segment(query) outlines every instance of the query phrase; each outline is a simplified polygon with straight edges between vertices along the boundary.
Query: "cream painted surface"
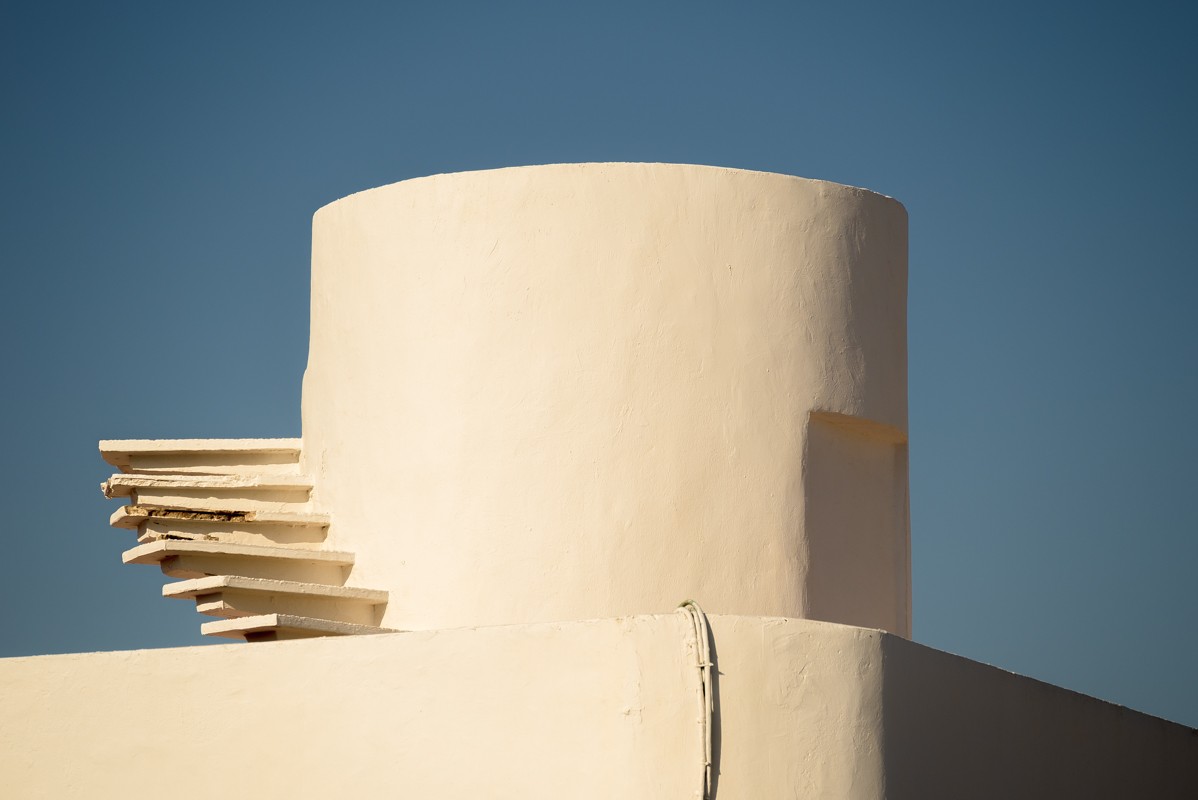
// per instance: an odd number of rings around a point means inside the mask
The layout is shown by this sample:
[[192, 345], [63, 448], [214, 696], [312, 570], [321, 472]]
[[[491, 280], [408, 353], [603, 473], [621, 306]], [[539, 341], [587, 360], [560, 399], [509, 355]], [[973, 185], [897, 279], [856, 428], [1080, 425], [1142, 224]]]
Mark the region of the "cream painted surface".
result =
[[[313, 505], [330, 514], [329, 547], [358, 555], [351, 583], [390, 591], [385, 627], [419, 629], [616, 616], [671, 608], [683, 597], [696, 597], [710, 612], [823, 618], [909, 633], [905, 340], [906, 214], [896, 201], [863, 190], [780, 175], [709, 167], [651, 164], [575, 164], [453, 174], [413, 180], [353, 195], [319, 210], [314, 219], [311, 349], [303, 390], [303, 465], [314, 481]], [[807, 448], [812, 413], [849, 416], [881, 449], [849, 442], [870, 475], [865, 483], [822, 478], [819, 513], [805, 509], [812, 455], [829, 458], [820, 475], [852, 475], [855, 455], [838, 458], [836, 437]]]
[[[685, 616], [670, 615], [182, 649], [0, 659], [0, 767], [5, 797], [205, 797], [229, 795], [257, 797], [612, 798], [647, 800], [694, 798], [703, 776], [693, 633]], [[792, 797], [909, 800], [937, 797], [1004, 798], [1190, 798], [1198, 796], [1198, 732], [869, 630], [804, 620], [716, 616], [710, 619], [716, 666], [716, 800], [766, 800]]]
[[714, 796], [719, 800], [767, 798], [842, 798], [860, 800], [884, 797], [883, 746], [881, 720], [882, 680], [880, 671], [882, 632], [797, 619], [715, 616], [710, 618], [717, 685], [717, 779]]
[[543, 798], [686, 797], [694, 769], [686, 729], [694, 717], [683, 620], [661, 619], [401, 634], [163, 650], [0, 660], [0, 689], [6, 711], [0, 721], [0, 773], [17, 797], [149, 798], [166, 792], [183, 797], [312, 797]]
[[100, 452], [105, 461], [123, 471], [133, 471], [145, 474], [164, 473], [171, 474], [184, 473], [209, 474], [214, 471], [225, 473], [266, 474], [294, 475], [301, 445], [301, 439], [172, 439], [168, 440], [103, 440], [99, 442]]
[[[228, 794], [262, 797], [690, 798], [702, 782], [702, 741], [695, 713], [696, 657], [690, 625], [682, 615], [674, 614], [595, 621], [395, 634], [260, 644], [0, 660], [0, 772], [12, 797], [151, 797], [167, 790], [190, 798]], [[719, 655], [721, 735], [717, 752], [719, 798], [791, 797], [797, 788], [827, 797], [880, 797], [878, 633], [800, 620], [712, 618]]]

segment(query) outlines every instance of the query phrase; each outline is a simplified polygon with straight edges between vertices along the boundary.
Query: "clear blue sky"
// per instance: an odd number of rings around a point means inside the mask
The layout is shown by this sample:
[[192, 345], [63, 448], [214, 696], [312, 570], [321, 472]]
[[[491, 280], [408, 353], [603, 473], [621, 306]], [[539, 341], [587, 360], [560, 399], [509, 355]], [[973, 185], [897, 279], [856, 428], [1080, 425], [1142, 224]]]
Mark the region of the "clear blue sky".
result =
[[1196, 326], [1198, 79], [1194, 17], [1182, 4], [1008, 3], [987, 4], [610, 2], [596, 3], [5, 3], [0, 21], [0, 245], [5, 509], [0, 564], [0, 655], [197, 644], [199, 619], [189, 603], [161, 600], [158, 571], [119, 564], [129, 533], [107, 529], [98, 438], [298, 436], [300, 383], [306, 359], [310, 216], [319, 206], [357, 190], [431, 173], [548, 162], [621, 160], [705, 163], [782, 172], [864, 186], [901, 199], [910, 213], [910, 379], [915, 638], [921, 642], [1198, 727], [1198, 491], [1198, 330]]

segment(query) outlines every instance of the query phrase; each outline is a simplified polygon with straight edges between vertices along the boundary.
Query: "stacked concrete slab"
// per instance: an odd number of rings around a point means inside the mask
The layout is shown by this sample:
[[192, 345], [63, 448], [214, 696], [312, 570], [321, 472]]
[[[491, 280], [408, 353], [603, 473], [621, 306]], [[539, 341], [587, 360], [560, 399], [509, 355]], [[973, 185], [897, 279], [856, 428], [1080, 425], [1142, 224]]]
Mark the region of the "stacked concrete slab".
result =
[[378, 623], [388, 600], [386, 591], [351, 586], [354, 554], [323, 548], [330, 516], [311, 511], [312, 480], [299, 471], [301, 439], [252, 440], [128, 440], [100, 442], [101, 455], [120, 471], [101, 486], [106, 496], [129, 501], [112, 514], [111, 525], [136, 531], [138, 544], [123, 554], [124, 563], [157, 565], [167, 577], [181, 579], [164, 586], [163, 597], [194, 600], [199, 613], [220, 619], [202, 624], [202, 634], [253, 641], [383, 632]]

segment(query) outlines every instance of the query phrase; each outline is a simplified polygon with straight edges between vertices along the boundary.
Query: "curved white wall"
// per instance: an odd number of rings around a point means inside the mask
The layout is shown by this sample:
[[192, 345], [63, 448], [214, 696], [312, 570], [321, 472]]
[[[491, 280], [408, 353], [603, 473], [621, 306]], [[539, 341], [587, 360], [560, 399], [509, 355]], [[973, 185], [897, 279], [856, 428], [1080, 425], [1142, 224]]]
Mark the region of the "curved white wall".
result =
[[649, 164], [579, 164], [507, 169], [415, 179], [354, 195], [321, 208], [314, 221], [311, 349], [303, 396], [304, 467], [315, 477], [314, 503], [332, 514], [329, 544], [358, 554], [352, 582], [390, 590], [384, 626], [417, 629], [603, 617], [668, 610], [690, 596], [712, 613], [812, 617], [910, 634], [906, 451], [906, 214], [898, 202], [863, 190], [780, 175], [708, 167]]

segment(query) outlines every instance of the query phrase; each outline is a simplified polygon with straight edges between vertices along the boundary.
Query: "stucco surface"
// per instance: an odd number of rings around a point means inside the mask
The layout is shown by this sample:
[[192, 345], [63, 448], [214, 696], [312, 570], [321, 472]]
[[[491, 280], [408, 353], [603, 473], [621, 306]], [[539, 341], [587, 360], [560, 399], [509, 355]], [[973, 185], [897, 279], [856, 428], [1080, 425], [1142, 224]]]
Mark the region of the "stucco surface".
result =
[[[0, 770], [10, 797], [150, 797], [166, 792], [194, 798], [224, 794], [269, 797], [691, 798], [701, 784], [703, 743], [695, 715], [696, 657], [690, 624], [679, 614], [620, 619], [196, 648], [24, 658], [0, 661]], [[869, 725], [877, 708], [877, 633], [815, 623], [717, 619], [715, 639], [726, 653], [720, 797], [787, 796], [782, 787], [794, 784], [864, 798], [877, 784], [876, 732]], [[856, 768], [855, 742], [868, 742], [869, 768]]]
[[[383, 626], [416, 629], [608, 617], [670, 607], [682, 597], [698, 596], [710, 612], [818, 618], [909, 634], [910, 583], [906, 467], [906, 214], [898, 202], [865, 190], [787, 176], [710, 167], [655, 164], [569, 164], [433, 176], [362, 192], [318, 210], [314, 220], [311, 346], [303, 391], [303, 469], [313, 478], [313, 507], [330, 515], [328, 546], [358, 555], [352, 582], [390, 592]], [[816, 441], [808, 439], [813, 418], [831, 421]], [[813, 474], [822, 500], [810, 508]]]
[[[702, 782], [702, 739], [695, 708], [697, 677], [693, 630], [681, 614], [614, 619], [195, 648], [0, 659], [0, 767], [5, 797], [205, 797], [227, 795], [269, 797], [693, 798]], [[803, 797], [899, 800], [936, 797], [1023, 798], [1191, 798], [1198, 795], [1198, 732], [902, 640], [883, 632], [804, 620], [717, 616], [710, 619], [716, 670], [715, 799], [736, 800]]]
[[518, 629], [467, 630], [195, 648], [17, 659], [0, 663], [6, 715], [0, 726], [0, 773], [26, 797], [152, 797], [168, 791], [179, 796], [342, 797], [611, 797], [634, 792], [679, 796], [689, 765], [681, 758], [685, 742], [662, 735], [691, 710], [682, 625], [669, 618], [656, 627], [618, 622]]

